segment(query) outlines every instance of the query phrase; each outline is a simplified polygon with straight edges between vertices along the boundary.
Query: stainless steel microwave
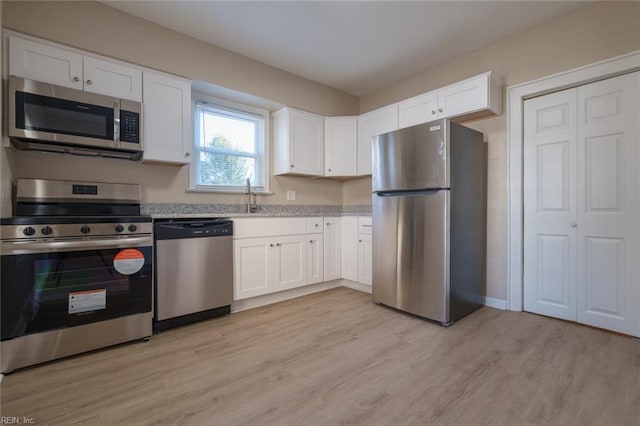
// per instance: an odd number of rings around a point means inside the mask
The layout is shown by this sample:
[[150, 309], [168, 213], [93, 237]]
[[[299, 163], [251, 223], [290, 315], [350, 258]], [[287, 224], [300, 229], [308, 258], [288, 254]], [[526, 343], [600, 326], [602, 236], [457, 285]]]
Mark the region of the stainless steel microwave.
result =
[[31, 149], [85, 155], [121, 158], [140, 160], [143, 154], [142, 127], [142, 103], [54, 85], [16, 77], [10, 75], [8, 83], [8, 134], [13, 145], [18, 149]]

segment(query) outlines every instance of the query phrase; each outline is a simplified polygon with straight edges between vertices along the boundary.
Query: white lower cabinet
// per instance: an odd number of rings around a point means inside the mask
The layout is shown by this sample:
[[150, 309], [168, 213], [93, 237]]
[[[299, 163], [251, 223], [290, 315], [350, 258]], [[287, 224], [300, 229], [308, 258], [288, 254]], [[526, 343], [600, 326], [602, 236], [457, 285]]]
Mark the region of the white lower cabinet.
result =
[[358, 282], [368, 285], [372, 285], [372, 234], [371, 217], [359, 217], [358, 222]]
[[277, 291], [299, 287], [307, 284], [307, 244], [306, 235], [295, 235], [291, 236], [267, 237], [239, 239], [234, 241], [234, 264], [235, 270], [234, 299], [238, 300], [266, 294]]
[[341, 256], [342, 250], [341, 227], [341, 217], [324, 217], [323, 224], [324, 222], [324, 281], [329, 281], [342, 278], [342, 260]]
[[315, 284], [324, 281], [324, 261], [323, 263], [324, 255], [324, 241], [323, 234], [320, 233], [308, 235], [307, 250], [307, 284]]
[[349, 216], [342, 219], [342, 278], [368, 285], [372, 284], [372, 248], [371, 217], [361, 217]]

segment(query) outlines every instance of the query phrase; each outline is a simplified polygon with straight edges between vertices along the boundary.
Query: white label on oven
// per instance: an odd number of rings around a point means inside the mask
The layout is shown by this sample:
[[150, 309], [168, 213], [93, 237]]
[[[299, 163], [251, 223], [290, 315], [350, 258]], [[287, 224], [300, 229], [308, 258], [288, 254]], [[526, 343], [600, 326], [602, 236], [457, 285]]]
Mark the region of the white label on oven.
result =
[[131, 275], [141, 270], [145, 262], [144, 254], [140, 250], [134, 249], [125, 249], [116, 254], [113, 263], [116, 271], [124, 275]]
[[431, 131], [436, 131], [441, 129], [441, 126], [439, 125], [435, 125], [437, 126], [432, 126], [428, 129]]
[[95, 290], [73, 292], [69, 293], [68, 308], [68, 313], [71, 314], [106, 309], [106, 289], [99, 289]]

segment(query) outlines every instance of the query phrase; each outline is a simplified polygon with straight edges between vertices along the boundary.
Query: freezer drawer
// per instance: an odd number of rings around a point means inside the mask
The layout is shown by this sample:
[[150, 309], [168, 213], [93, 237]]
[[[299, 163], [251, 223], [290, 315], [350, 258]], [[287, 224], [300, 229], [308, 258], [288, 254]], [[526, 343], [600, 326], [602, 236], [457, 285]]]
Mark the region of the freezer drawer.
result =
[[448, 294], [449, 286], [448, 254], [449, 250], [449, 200], [450, 194], [448, 190], [435, 191], [406, 194], [391, 194], [385, 197], [374, 193], [373, 200], [373, 301], [443, 323], [448, 323], [450, 319]]

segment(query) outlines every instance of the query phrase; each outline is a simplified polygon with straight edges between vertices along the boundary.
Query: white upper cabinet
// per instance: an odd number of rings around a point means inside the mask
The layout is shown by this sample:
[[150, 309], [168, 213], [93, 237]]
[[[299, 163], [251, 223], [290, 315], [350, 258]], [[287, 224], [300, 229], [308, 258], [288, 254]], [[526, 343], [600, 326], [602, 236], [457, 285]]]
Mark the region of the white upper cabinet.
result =
[[357, 172], [357, 117], [329, 117], [324, 120], [325, 126], [324, 132], [325, 158], [325, 165], [324, 176], [336, 176], [340, 177], [351, 176], [356, 176]]
[[113, 97], [138, 101], [142, 101], [142, 71], [138, 69], [133, 68], [91, 57], [83, 57], [83, 62], [84, 90]]
[[494, 76], [490, 71], [478, 76], [429, 92], [398, 102], [399, 114], [399, 128], [403, 128], [437, 119], [460, 117], [477, 118], [494, 114], [502, 114], [502, 82]]
[[399, 117], [399, 128], [403, 128], [427, 122], [438, 118], [437, 106], [438, 96], [436, 92], [429, 92], [404, 100], [398, 103]]
[[357, 175], [362, 176], [371, 174], [372, 157], [372, 144], [373, 138], [381, 134], [396, 130], [398, 129], [398, 104], [393, 104], [364, 114], [358, 117], [358, 130], [357, 134], [358, 138], [357, 157]]
[[142, 73], [140, 69], [91, 56], [85, 56], [72, 51], [15, 37], [9, 37], [9, 74], [24, 78], [52, 84], [135, 101], [142, 102]]
[[144, 146], [144, 161], [180, 164], [185, 164], [189, 162], [191, 147], [191, 81], [155, 72], [145, 71], [143, 76], [144, 84], [143, 122], [144, 126], [143, 134]]
[[284, 108], [273, 113], [275, 146], [274, 163], [274, 175], [289, 174], [300, 175], [323, 176], [324, 156], [324, 117], [292, 108]]

